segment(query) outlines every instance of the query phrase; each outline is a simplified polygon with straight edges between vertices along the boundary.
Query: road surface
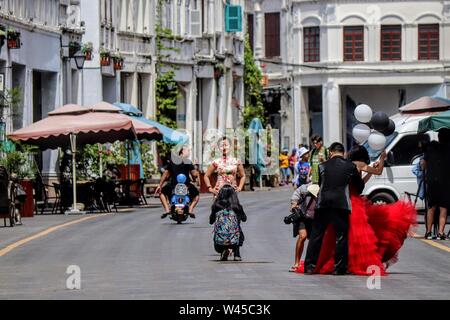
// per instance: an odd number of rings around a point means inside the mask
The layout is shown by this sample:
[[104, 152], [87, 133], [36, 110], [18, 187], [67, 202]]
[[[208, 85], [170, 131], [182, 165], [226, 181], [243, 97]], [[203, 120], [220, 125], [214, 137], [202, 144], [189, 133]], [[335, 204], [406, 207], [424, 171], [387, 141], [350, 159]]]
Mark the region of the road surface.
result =
[[[390, 269], [390, 275], [381, 279], [381, 289], [367, 289], [367, 277], [322, 275], [308, 276], [287, 272], [293, 261], [295, 240], [292, 236], [292, 227], [283, 224], [283, 217], [287, 214], [291, 189], [283, 188], [270, 192], [245, 192], [239, 196], [248, 216], [248, 222], [243, 224], [246, 240], [242, 251], [243, 262], [219, 262], [212, 245], [212, 227], [208, 224], [209, 208], [211, 204], [210, 194], [203, 196], [197, 211], [197, 218], [179, 226], [168, 219], [160, 220], [160, 208], [147, 208], [96, 217], [50, 231], [9, 251], [0, 257], [0, 299], [450, 299], [450, 253], [448, 249], [450, 241], [427, 242], [417, 238], [408, 238], [400, 254], [400, 261]], [[81, 274], [81, 290], [70, 290], [66, 289], [67, 269], [71, 265], [79, 266]], [[7, 230], [0, 227], [0, 234]]]

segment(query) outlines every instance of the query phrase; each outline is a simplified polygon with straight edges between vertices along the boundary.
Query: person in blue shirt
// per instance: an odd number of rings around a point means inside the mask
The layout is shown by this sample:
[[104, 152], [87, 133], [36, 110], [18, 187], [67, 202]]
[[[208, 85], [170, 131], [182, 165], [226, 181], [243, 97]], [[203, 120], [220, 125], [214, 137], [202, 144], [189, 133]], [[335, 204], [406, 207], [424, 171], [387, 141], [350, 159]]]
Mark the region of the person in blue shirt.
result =
[[294, 186], [297, 188], [304, 184], [307, 184], [309, 181], [309, 173], [311, 168], [309, 162], [308, 163], [310, 151], [307, 148], [303, 147], [299, 149], [298, 154], [298, 160], [294, 168], [295, 173]]

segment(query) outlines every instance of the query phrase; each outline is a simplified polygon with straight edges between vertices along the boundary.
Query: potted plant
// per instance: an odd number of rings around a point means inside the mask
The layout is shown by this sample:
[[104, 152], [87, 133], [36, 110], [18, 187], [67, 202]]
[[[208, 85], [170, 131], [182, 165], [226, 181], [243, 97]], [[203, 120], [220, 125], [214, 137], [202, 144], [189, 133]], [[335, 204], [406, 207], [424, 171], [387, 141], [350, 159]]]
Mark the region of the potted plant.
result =
[[101, 46], [99, 51], [100, 57], [100, 62], [101, 66], [109, 66], [111, 62], [110, 56], [110, 52], [106, 49], [102, 47]]
[[9, 28], [7, 31], [7, 45], [9, 49], [19, 49], [21, 45], [20, 40], [20, 32], [17, 31], [12, 28]]
[[82, 53], [85, 55], [85, 59], [86, 61], [90, 61], [92, 60], [92, 56], [93, 46], [92, 42], [84, 43], [81, 49]]
[[222, 77], [224, 73], [225, 69], [223, 64], [216, 64], [214, 68], [214, 76], [216, 79]]
[[6, 153], [6, 155], [0, 159], [0, 165], [6, 168], [10, 176], [15, 176], [19, 181], [26, 194], [26, 199], [21, 211], [21, 215], [24, 217], [32, 217], [34, 212], [33, 189], [32, 179], [34, 178], [37, 172], [36, 167], [32, 159], [32, 154], [35, 152], [36, 148], [23, 145], [18, 145], [16, 150]]
[[69, 57], [74, 57], [77, 52], [81, 49], [81, 47], [79, 43], [74, 41], [70, 41], [72, 42], [69, 42]]
[[114, 70], [122, 70], [123, 68], [123, 63], [124, 59], [121, 55], [120, 52], [117, 51], [111, 55], [111, 57], [113, 61], [114, 66]]

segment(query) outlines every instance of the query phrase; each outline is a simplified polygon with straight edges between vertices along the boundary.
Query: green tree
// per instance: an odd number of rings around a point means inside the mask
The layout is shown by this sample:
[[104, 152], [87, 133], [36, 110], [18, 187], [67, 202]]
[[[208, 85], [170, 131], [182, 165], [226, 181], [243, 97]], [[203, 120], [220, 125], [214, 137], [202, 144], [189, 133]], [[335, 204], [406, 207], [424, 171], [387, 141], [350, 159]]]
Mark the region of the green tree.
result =
[[261, 81], [262, 79], [262, 73], [259, 67], [256, 65], [250, 43], [248, 33], [247, 33], [245, 41], [244, 58], [244, 80], [245, 102], [243, 113], [244, 123], [244, 127], [247, 128], [251, 120], [256, 117], [260, 119], [264, 126], [266, 125], [266, 118], [264, 114], [264, 108], [261, 95], [262, 89]]

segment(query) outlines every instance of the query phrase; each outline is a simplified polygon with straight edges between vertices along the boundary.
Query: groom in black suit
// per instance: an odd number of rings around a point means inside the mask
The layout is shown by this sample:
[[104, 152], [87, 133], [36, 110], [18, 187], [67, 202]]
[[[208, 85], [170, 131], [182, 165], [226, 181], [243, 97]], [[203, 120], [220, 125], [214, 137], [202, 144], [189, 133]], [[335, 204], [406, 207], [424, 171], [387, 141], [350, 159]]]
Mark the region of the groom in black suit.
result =
[[313, 274], [318, 260], [325, 231], [330, 223], [333, 225], [336, 232], [336, 242], [334, 271], [333, 274], [338, 275], [342, 275], [347, 273], [348, 259], [348, 238], [349, 216], [351, 209], [350, 190], [349, 185], [351, 184], [360, 194], [364, 188], [364, 183], [354, 163], [344, 158], [345, 148], [341, 143], [335, 142], [329, 148], [331, 158], [327, 161], [319, 165], [319, 184], [320, 188], [313, 225], [305, 261], [305, 274]]

